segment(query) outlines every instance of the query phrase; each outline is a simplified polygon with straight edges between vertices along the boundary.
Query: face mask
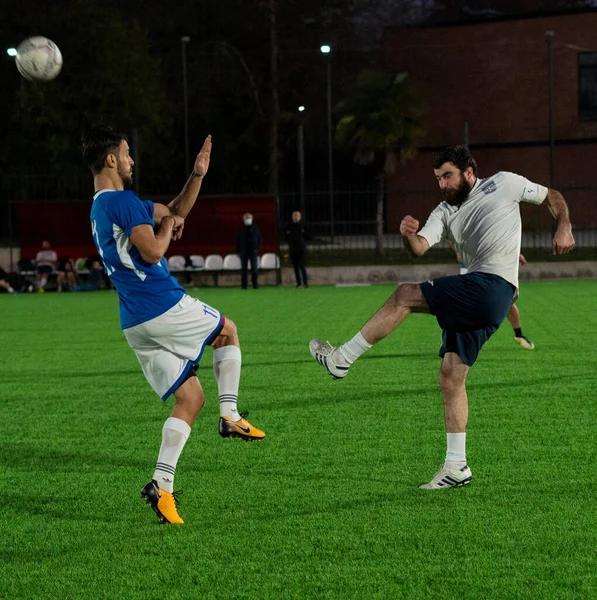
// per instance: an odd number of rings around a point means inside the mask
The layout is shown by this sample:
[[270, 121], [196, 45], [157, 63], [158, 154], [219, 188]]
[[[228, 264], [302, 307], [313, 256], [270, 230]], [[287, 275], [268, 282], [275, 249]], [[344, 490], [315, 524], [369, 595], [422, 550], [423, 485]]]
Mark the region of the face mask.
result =
[[244, 219], [244, 223], [247, 227], [248, 226], [252, 225], [252, 220], [251, 218], [248, 218]]

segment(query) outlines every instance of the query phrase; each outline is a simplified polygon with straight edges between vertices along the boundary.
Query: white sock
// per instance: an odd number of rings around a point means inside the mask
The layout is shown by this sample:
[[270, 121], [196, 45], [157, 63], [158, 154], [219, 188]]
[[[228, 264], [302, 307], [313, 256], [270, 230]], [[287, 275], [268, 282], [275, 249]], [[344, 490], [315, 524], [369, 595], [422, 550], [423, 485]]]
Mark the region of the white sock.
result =
[[466, 443], [466, 433], [447, 433], [447, 445], [446, 462], [453, 462], [466, 463], [466, 453], [465, 449]]
[[238, 421], [240, 418], [237, 408], [238, 393], [240, 381], [241, 369], [241, 350], [236, 346], [231, 345], [219, 348], [214, 351], [213, 358], [214, 374], [218, 383], [220, 414], [221, 417], [226, 417], [233, 421]]
[[14, 290], [10, 285], [7, 289], [8, 293], [12, 294], [16, 292]]
[[38, 287], [40, 288], [44, 288], [47, 282], [47, 277], [42, 277], [39, 282]]
[[164, 424], [162, 432], [162, 442], [153, 478], [158, 484], [159, 488], [167, 492], [172, 493], [173, 489], [174, 476], [178, 460], [191, 431], [191, 427], [183, 420], [173, 417], [169, 417]]
[[351, 364], [367, 350], [373, 346], [367, 342], [359, 331], [352, 340], [348, 341], [339, 348], [340, 352], [348, 363]]

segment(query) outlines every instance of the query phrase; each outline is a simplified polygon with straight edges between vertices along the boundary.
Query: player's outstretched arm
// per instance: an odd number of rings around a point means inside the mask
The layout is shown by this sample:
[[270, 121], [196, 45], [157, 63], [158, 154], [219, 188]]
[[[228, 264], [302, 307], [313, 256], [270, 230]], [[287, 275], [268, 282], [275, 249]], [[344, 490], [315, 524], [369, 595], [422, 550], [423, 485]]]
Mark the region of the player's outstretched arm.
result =
[[208, 171], [212, 146], [211, 135], [208, 135], [199, 153], [196, 158], [192, 173], [187, 181], [180, 194], [167, 205], [173, 215], [177, 215], [185, 218], [193, 207], [198, 196], [201, 186], [203, 178]]
[[561, 193], [555, 190], [550, 188], [547, 193], [546, 199], [549, 210], [558, 223], [557, 229], [552, 244], [553, 254], [564, 254], [570, 252], [574, 248], [575, 242], [573, 237], [568, 206]]
[[400, 232], [403, 237], [404, 245], [411, 255], [419, 257], [424, 255], [429, 248], [429, 242], [423, 237], [416, 234], [419, 229], [419, 221], [408, 215], [402, 221], [400, 225]]

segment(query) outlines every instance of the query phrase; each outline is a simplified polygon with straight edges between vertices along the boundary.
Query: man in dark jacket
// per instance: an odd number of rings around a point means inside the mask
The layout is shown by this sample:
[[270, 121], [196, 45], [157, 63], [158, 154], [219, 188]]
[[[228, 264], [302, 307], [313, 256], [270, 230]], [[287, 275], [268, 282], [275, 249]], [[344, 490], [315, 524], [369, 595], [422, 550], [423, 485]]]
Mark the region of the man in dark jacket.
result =
[[294, 268], [297, 288], [301, 287], [301, 278], [303, 287], [308, 287], [307, 276], [305, 265], [305, 260], [307, 232], [306, 232], [300, 211], [294, 211], [292, 214], [292, 220], [286, 232], [286, 237], [289, 244], [289, 256]]
[[247, 285], [248, 261], [251, 265], [252, 285], [254, 289], [258, 289], [258, 272], [257, 261], [261, 247], [262, 239], [261, 233], [257, 225], [253, 224], [253, 216], [250, 212], [243, 215], [244, 226], [239, 229], [237, 236], [237, 252], [241, 261], [241, 289], [246, 289]]

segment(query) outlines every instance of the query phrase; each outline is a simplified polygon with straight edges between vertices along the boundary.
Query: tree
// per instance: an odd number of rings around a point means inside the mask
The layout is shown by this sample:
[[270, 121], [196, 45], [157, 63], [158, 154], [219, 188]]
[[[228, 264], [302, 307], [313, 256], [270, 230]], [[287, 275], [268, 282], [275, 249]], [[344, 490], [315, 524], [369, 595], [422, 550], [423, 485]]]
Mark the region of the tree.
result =
[[88, 0], [69, 0], [68, 5], [69, 19], [64, 19], [64, 6], [58, 1], [45, 13], [36, 14], [29, 24], [58, 43], [64, 58], [64, 66], [57, 79], [50, 82], [22, 82], [17, 119], [19, 136], [13, 140], [22, 146], [19, 159], [28, 171], [47, 173], [54, 172], [66, 178], [71, 175], [88, 174], [81, 156], [79, 140], [86, 129], [96, 123], [112, 124], [129, 133], [138, 130], [143, 158], [144, 177], [159, 186], [159, 177], [170, 168], [168, 154], [162, 150], [167, 141], [171, 114], [165, 101], [159, 66], [151, 56], [147, 33], [139, 27], [127, 25], [110, 1]]
[[397, 159], [403, 163], [415, 156], [417, 151], [417, 140], [425, 133], [422, 117], [424, 110], [423, 104], [409, 84], [407, 73], [394, 74], [366, 69], [361, 72], [352, 93], [337, 106], [336, 110], [340, 115], [335, 134], [336, 144], [352, 151], [355, 163], [363, 165], [373, 165], [377, 173], [378, 185], [376, 227], [376, 249], [379, 256], [384, 255], [383, 232], [383, 224], [385, 189], [386, 178], [395, 170]]

